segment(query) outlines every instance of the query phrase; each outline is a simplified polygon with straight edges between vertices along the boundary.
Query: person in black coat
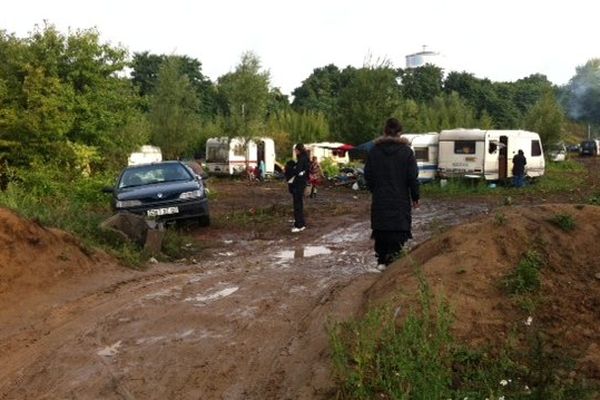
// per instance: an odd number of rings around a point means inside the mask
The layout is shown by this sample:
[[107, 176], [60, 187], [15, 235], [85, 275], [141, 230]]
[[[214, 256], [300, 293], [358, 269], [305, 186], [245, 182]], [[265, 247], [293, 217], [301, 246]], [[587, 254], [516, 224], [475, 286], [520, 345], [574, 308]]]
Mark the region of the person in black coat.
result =
[[518, 154], [513, 157], [513, 167], [512, 171], [513, 175], [513, 185], [518, 188], [523, 187], [525, 183], [525, 167], [527, 163], [523, 150], [518, 150]]
[[364, 175], [368, 189], [372, 194], [371, 217], [372, 236], [375, 241], [375, 250], [378, 262], [378, 269], [383, 270], [399, 255], [405, 242], [412, 237], [411, 230], [412, 219], [410, 210], [419, 206], [419, 193], [418, 170], [415, 156], [406, 139], [400, 137], [402, 126], [398, 120], [390, 117], [385, 124], [384, 135], [374, 141], [374, 145], [368, 154], [364, 170]]
[[308, 155], [303, 144], [300, 143], [295, 146], [295, 151], [297, 160], [290, 178], [288, 180], [289, 187], [293, 197], [294, 219], [295, 221], [292, 230], [293, 233], [301, 232], [306, 228], [305, 224], [303, 208], [304, 191], [307, 185], [309, 174], [310, 164]]

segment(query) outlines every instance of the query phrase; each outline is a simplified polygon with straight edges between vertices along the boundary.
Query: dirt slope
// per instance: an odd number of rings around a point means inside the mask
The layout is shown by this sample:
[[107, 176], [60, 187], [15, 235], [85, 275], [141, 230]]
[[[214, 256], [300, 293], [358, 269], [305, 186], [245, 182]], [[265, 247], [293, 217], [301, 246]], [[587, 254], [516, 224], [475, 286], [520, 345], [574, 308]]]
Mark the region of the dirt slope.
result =
[[[506, 208], [497, 210], [495, 214], [452, 229], [424, 243], [412, 251], [409, 256], [392, 265], [366, 293], [367, 304], [378, 304], [391, 301], [404, 310], [413, 303], [418, 284], [414, 272], [415, 266], [420, 266], [423, 274], [435, 294], [445, 294], [455, 314], [455, 333], [462, 340], [474, 345], [503, 343], [512, 327], [525, 325], [529, 313], [508, 295], [501, 282], [516, 267], [525, 253], [531, 250], [537, 251], [545, 261], [541, 273], [541, 302], [532, 314], [533, 322], [532, 327], [547, 333], [554, 348], [566, 352], [578, 361], [578, 368], [591, 378], [600, 378], [600, 301], [600, 280], [597, 276], [600, 271], [600, 207], [567, 205], [546, 205], [524, 208]], [[567, 233], [550, 222], [557, 214], [571, 215], [575, 222], [575, 229]]]

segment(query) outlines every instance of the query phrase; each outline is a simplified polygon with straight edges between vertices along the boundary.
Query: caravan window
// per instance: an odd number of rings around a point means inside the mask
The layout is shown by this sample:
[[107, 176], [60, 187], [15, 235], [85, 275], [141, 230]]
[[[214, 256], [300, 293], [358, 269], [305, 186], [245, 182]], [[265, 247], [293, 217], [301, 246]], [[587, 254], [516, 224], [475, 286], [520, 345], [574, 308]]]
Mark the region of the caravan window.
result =
[[209, 146], [207, 149], [207, 162], [226, 162], [228, 157], [228, 152], [225, 146], [216, 146], [212, 145], [214, 146]]
[[419, 161], [429, 161], [429, 152], [427, 147], [416, 147], [414, 148], [415, 158]]
[[476, 150], [476, 142], [474, 141], [455, 141], [454, 148], [454, 153], [457, 154], [475, 154]]
[[498, 147], [498, 146], [497, 142], [494, 141], [490, 141], [489, 144], [489, 148], [488, 150], [489, 154], [493, 154], [497, 151]]
[[542, 153], [541, 148], [540, 141], [538, 140], [532, 140], [531, 151], [531, 156], [533, 157], [537, 156], [541, 156]]

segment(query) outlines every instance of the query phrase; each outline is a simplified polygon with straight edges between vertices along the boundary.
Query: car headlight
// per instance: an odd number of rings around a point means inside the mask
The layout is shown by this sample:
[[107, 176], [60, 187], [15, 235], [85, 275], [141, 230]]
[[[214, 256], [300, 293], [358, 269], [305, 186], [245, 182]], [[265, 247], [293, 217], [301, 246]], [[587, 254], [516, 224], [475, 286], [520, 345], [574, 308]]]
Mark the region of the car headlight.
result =
[[204, 193], [204, 191], [199, 189], [199, 190], [190, 191], [188, 192], [184, 192], [180, 194], [179, 199], [188, 199], [199, 198], [203, 197]]
[[126, 200], [124, 201], [117, 201], [116, 204], [116, 208], [127, 208], [134, 207], [142, 205], [142, 202], [139, 200]]

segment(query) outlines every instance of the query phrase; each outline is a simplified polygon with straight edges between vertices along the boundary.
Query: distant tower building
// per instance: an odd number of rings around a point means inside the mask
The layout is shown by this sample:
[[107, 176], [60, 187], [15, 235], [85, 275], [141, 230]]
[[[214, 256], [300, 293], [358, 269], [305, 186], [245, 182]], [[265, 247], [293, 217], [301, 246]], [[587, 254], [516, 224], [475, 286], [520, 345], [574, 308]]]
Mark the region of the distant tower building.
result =
[[430, 64], [439, 66], [440, 53], [435, 52], [427, 50], [427, 46], [423, 44], [423, 50], [414, 54], [410, 54], [406, 56], [406, 69], [415, 68], [423, 66], [426, 64]]

